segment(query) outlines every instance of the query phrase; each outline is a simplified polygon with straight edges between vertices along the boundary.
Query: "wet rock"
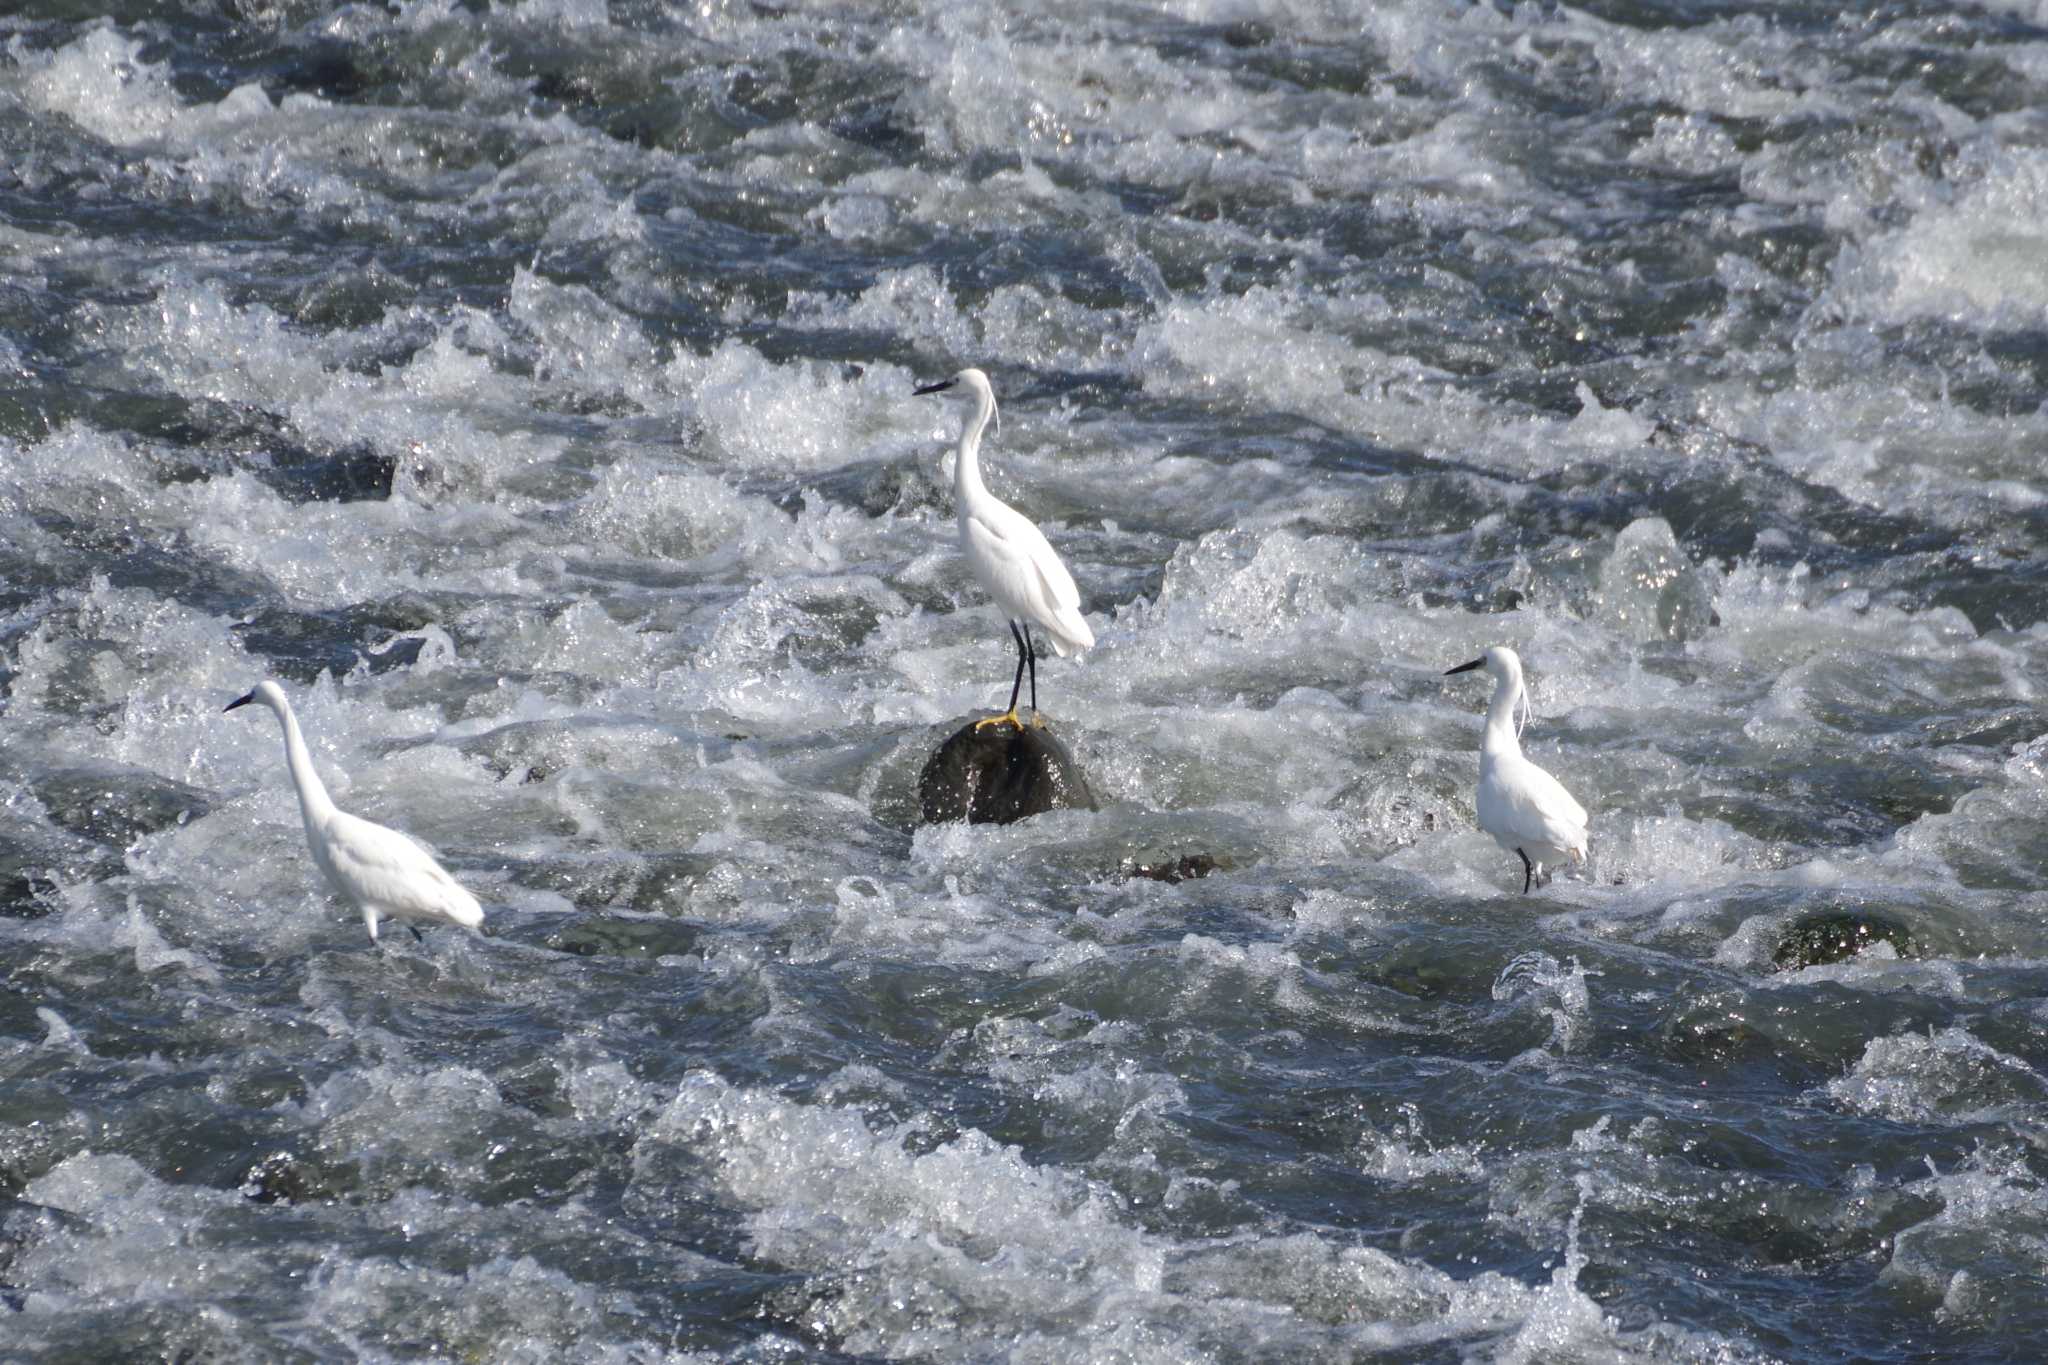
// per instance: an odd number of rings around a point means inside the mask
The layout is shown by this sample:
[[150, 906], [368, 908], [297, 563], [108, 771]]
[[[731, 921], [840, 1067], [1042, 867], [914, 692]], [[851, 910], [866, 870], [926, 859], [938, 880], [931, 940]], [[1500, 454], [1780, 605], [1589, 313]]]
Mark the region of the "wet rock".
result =
[[[288, 91], [312, 93], [331, 101], [345, 101], [362, 95], [381, 79], [361, 64], [362, 53], [338, 40], [320, 39], [291, 50], [275, 68], [273, 78], [277, 85]], [[233, 8], [247, 18], [259, 19], [269, 16], [245, 12], [269, 8], [246, 0], [235, 0]]]
[[1183, 855], [1177, 858], [1149, 861], [1128, 858], [1120, 865], [1119, 874], [1125, 878], [1142, 878], [1173, 884], [1206, 877], [1224, 866], [1212, 855], [1196, 853]]
[[921, 147], [921, 140], [914, 126], [904, 118], [897, 99], [875, 99], [856, 102], [840, 109], [827, 124], [828, 130], [838, 138], [875, 150], [907, 157]]
[[309, 613], [278, 605], [263, 607], [234, 627], [245, 649], [267, 658], [272, 670], [295, 681], [312, 682], [324, 670], [340, 677], [361, 663], [374, 674], [414, 665], [426, 644], [422, 631], [458, 614], [461, 608], [450, 599], [403, 591], [391, 598]]
[[814, 493], [873, 517], [927, 510], [951, 514], [951, 493], [918, 458], [905, 458], [891, 461], [857, 462], [824, 473], [802, 486], [790, 489], [792, 505], [799, 494]]
[[1910, 930], [1895, 919], [1861, 910], [1839, 910], [1808, 914], [1790, 924], [1772, 956], [1773, 970], [1790, 971], [1847, 960], [1879, 942], [1889, 943], [1901, 958], [1918, 955]]
[[[292, 319], [309, 327], [333, 331], [366, 329], [379, 322], [390, 309], [402, 307], [412, 299], [412, 287], [403, 279], [382, 268], [375, 260], [354, 261], [351, 267], [320, 275], [302, 288], [291, 302]], [[373, 463], [366, 470], [359, 446], [354, 475], [345, 474], [344, 487], [360, 484], [364, 473], [379, 474], [387, 492], [395, 467], [383, 473]]]
[[0, 861], [0, 917], [23, 920], [44, 918], [54, 913], [54, 899], [60, 890], [57, 884], [46, 877], [25, 873]]
[[935, 823], [964, 819], [971, 823], [1007, 824], [1052, 809], [1096, 809], [1096, 803], [1079, 766], [1068, 748], [1047, 725], [977, 727], [971, 722], [949, 737], [927, 762], [918, 781], [922, 822]]
[[[284, 415], [253, 405], [201, 399], [151, 413], [141, 429], [183, 452], [182, 478], [206, 477], [223, 460], [229, 468], [245, 470], [291, 502], [388, 500], [397, 468], [396, 460], [364, 442], [338, 446], [323, 442], [305, 443]], [[368, 275], [357, 277], [356, 289], [368, 288], [376, 279]], [[387, 289], [391, 302], [404, 297], [402, 288], [394, 294]], [[318, 301], [302, 300], [317, 315]]]
[[349, 502], [363, 500], [389, 500], [397, 468], [396, 459], [361, 442], [336, 449], [317, 451], [294, 445], [273, 446], [268, 471], [259, 469], [258, 475], [280, 493], [313, 501]]
[[697, 951], [698, 928], [666, 918], [628, 918], [605, 915], [589, 915], [571, 921], [546, 937], [546, 947], [580, 956], [617, 956], [655, 958], [666, 956], [686, 956]]
[[331, 1200], [339, 1196], [349, 1182], [290, 1151], [277, 1151], [251, 1166], [238, 1190], [244, 1197], [260, 1204], [293, 1204]]
[[137, 837], [207, 814], [212, 804], [201, 789], [140, 769], [112, 767], [59, 769], [34, 778], [30, 789], [55, 826], [95, 842], [122, 848]]
[[1473, 969], [1473, 964], [1445, 958], [1437, 944], [1429, 942], [1408, 942], [1392, 945], [1357, 969], [1357, 979], [1421, 1001], [1468, 1000], [1485, 994], [1487, 987]]
[[[104, 880], [124, 871], [118, 848], [80, 836], [57, 825], [54, 820], [32, 819], [18, 810], [0, 810], [0, 918], [37, 919], [55, 913], [63, 902], [60, 889], [63, 884]], [[5, 1188], [4, 1171], [0, 1171], [0, 1190]]]
[[1744, 1005], [1717, 998], [1685, 1002], [1665, 1018], [1657, 1028], [1661, 1043], [1671, 1054], [1689, 1065], [1730, 1065], [1767, 1058], [1773, 1050], [1772, 1040], [1752, 1026], [1743, 1012]]

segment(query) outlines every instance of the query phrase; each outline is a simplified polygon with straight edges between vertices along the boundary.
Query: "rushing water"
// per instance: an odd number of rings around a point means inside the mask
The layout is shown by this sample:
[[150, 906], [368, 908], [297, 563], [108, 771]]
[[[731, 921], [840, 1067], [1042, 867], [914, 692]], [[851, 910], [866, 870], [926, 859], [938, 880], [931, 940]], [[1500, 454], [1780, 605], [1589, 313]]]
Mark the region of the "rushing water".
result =
[[[1941, 5], [1296, 3], [515, 4], [31, 0], [0, 27], [0, 1356], [13, 1359], [1783, 1360], [2021, 1358], [2048, 1329], [2048, 276], [2048, 14], [2037, 0]], [[983, 455], [995, 487], [1042, 523], [1079, 580], [1100, 647], [1038, 677], [1103, 806], [997, 827], [915, 827], [917, 771], [938, 738], [1007, 692], [1012, 645], [954, 551], [948, 452], [958, 411], [910, 390], [965, 363], [991, 371], [1005, 407]], [[426, 839], [487, 904], [491, 934], [366, 935], [309, 862], [270, 717], [220, 708], [264, 675], [286, 682], [339, 801]], [[1482, 682], [1440, 674], [1498, 641], [1523, 651], [1537, 708], [1525, 742], [1593, 811], [1593, 865], [1524, 899], [1518, 864], [1471, 824]], [[1829, 914], [1882, 929], [1849, 960], [1791, 970], [1780, 944]], [[1193, 853], [1219, 870], [1175, 885], [1125, 873]]]

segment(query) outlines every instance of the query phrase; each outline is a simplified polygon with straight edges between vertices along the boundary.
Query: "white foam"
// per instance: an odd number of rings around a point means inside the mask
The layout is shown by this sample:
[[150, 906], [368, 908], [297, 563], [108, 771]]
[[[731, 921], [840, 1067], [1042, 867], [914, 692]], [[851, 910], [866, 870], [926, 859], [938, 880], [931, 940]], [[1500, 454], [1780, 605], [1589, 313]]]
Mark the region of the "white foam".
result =
[[1940, 183], [1903, 178], [1895, 184], [1912, 216], [1902, 228], [1877, 234], [1840, 255], [1833, 268], [1827, 304], [1839, 310], [1863, 314], [1877, 321], [1943, 320], [1992, 331], [2039, 327], [2048, 316], [2048, 182], [2048, 154], [2032, 147], [1990, 146], [1975, 141]]
[[886, 1355], [961, 1355], [1025, 1343], [1029, 1358], [1056, 1361], [1098, 1359], [1105, 1342], [1122, 1342], [1143, 1354], [1196, 1349], [1204, 1341], [1228, 1340], [1241, 1349], [1310, 1356], [1348, 1348], [1388, 1350], [1518, 1331], [1528, 1343], [1598, 1349], [1620, 1359], [1651, 1359], [1672, 1333], [1622, 1334], [1574, 1285], [1585, 1261], [1574, 1253], [1559, 1284], [1537, 1293], [1492, 1272], [1462, 1281], [1368, 1248], [1343, 1245], [1310, 1233], [1184, 1245], [1128, 1227], [1109, 1193], [1068, 1170], [1038, 1166], [973, 1130], [932, 1145], [919, 1123], [875, 1125], [844, 1108], [799, 1105], [698, 1072], [639, 1141], [643, 1164], [659, 1146], [680, 1145], [705, 1162], [722, 1194], [750, 1210], [748, 1232], [757, 1253], [821, 1278], [805, 1315], [845, 1350]]
[[888, 438], [905, 423], [905, 404], [915, 385], [912, 375], [889, 364], [869, 365], [856, 380], [843, 379], [839, 367], [815, 362], [777, 365], [743, 342], [727, 339], [705, 356], [681, 354], [664, 367], [663, 382], [688, 398], [696, 421], [702, 426], [710, 457], [733, 469], [785, 472], [839, 466], [863, 454], [871, 441]]
[[490, 1178], [490, 1126], [503, 1105], [496, 1084], [473, 1068], [423, 1066], [395, 1061], [335, 1072], [309, 1093], [303, 1103], [291, 1106], [320, 1152], [336, 1160], [355, 1163], [369, 1184], [389, 1190], [415, 1181], [428, 1171], [462, 1188]]
[[1432, 1141], [1419, 1108], [1411, 1103], [1399, 1106], [1402, 1117], [1396, 1133], [1370, 1131], [1360, 1137], [1359, 1166], [1367, 1175], [1399, 1184], [1411, 1184], [1444, 1177], [1479, 1180], [1488, 1174], [1482, 1144]]
[[1696, 572], [1668, 522], [1661, 518], [1638, 518], [1617, 534], [1613, 550], [1602, 564], [1593, 609], [1616, 632], [1638, 641], [1682, 640], [1699, 636], [1708, 630], [1713, 613], [1709, 600], [1709, 576]]
[[70, 118], [95, 135], [117, 143], [134, 143], [162, 137], [176, 126], [183, 108], [173, 92], [167, 65], [140, 60], [143, 41], [126, 37], [111, 27], [97, 27], [68, 46], [49, 52], [31, 52], [18, 36], [9, 51], [15, 65], [10, 81], [29, 105]]
[[1517, 1063], [1528, 1061], [1552, 1062], [1569, 1054], [1585, 1034], [1593, 1016], [1587, 971], [1573, 958], [1568, 969], [1547, 953], [1536, 951], [1521, 954], [1502, 969], [1491, 990], [1495, 1002], [1516, 1003], [1526, 1000], [1539, 1001], [1538, 1010], [1551, 1024], [1548, 1042], [1517, 1057]]
[[172, 947], [150, 922], [142, 909], [139, 897], [132, 894], [127, 897], [129, 914], [127, 933], [133, 945], [137, 972], [147, 976], [169, 967], [179, 967], [196, 980], [217, 985], [221, 978], [218, 970], [198, 952]]
[[1870, 1040], [1862, 1057], [1847, 1074], [1827, 1084], [1827, 1094], [1855, 1111], [1904, 1122], [1976, 1123], [1993, 1121], [2013, 1111], [2036, 1109], [2048, 1096], [2048, 1081], [2023, 1060], [1992, 1048], [1961, 1028], [1952, 1026], [1923, 1035], [1905, 1034]]
[[2048, 1271], [2048, 1204], [2024, 1155], [2003, 1145], [1979, 1147], [1948, 1173], [1929, 1162], [1929, 1177], [1907, 1184], [1906, 1189], [1940, 1204], [1935, 1214], [1893, 1235], [1890, 1258], [1879, 1276], [1879, 1285], [1907, 1295], [1907, 1301], [1945, 1325], [1978, 1332], [1996, 1332], [2029, 1317], [2038, 1304], [2038, 1286]]
[[46, 1006], [37, 1006], [35, 1013], [45, 1029], [42, 1047], [76, 1053], [83, 1056], [91, 1056], [91, 1049], [69, 1022], [64, 1019], [57, 1011]]
[[[1732, 885], [1749, 882], [1779, 866], [1783, 856], [1769, 845], [1718, 819], [1691, 820], [1674, 809], [1660, 814], [1612, 813], [1597, 822], [1594, 855], [1603, 880], [1620, 881], [1635, 892], [1722, 890]], [[1685, 904], [1711, 903], [1688, 899]]]
[[132, 1310], [143, 1304], [189, 1299], [194, 1286], [166, 1268], [185, 1267], [210, 1285], [221, 1273], [249, 1272], [257, 1260], [256, 1252], [215, 1249], [219, 1259], [209, 1266], [192, 1254], [193, 1231], [241, 1202], [235, 1193], [161, 1183], [130, 1156], [82, 1151], [68, 1157], [26, 1184], [24, 1198], [86, 1219], [91, 1230], [41, 1239], [27, 1247], [12, 1272], [38, 1287], [24, 1306], [28, 1314], [54, 1314], [97, 1302]]
[[1915, 611], [1875, 597], [1868, 589], [1847, 578], [1820, 580], [1804, 562], [1786, 570], [1741, 560], [1715, 584], [1714, 607], [1722, 626], [1705, 644], [1710, 654], [1777, 672], [1807, 659], [1854, 650], [1873, 656], [2004, 661], [2011, 657], [2002, 645], [1980, 641], [1978, 632], [1960, 610], [1945, 605]]

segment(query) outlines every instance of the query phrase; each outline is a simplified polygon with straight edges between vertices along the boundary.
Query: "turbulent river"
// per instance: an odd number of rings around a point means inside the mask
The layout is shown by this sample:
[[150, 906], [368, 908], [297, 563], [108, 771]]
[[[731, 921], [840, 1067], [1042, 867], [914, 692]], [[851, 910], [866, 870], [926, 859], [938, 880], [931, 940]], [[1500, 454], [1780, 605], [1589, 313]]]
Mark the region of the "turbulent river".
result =
[[[2048, 1333], [2048, 14], [2038, 0], [1840, 6], [1732, 0], [822, 4], [404, 0], [27, 0], [0, 29], [0, 1359], [69, 1360], [1911, 1361], [2024, 1359]], [[1098, 647], [1038, 668], [1040, 698], [1100, 802], [1004, 826], [918, 825], [918, 772], [938, 740], [1008, 694], [1014, 647], [957, 551], [949, 475], [960, 410], [911, 390], [967, 364], [989, 371], [1003, 405], [982, 462], [1073, 569]], [[487, 906], [487, 930], [368, 936], [311, 863], [271, 717], [221, 707], [267, 676], [286, 686], [337, 800], [426, 841]], [[1523, 742], [1592, 812], [1591, 863], [1532, 893], [1473, 815], [1485, 675], [1442, 676], [1494, 643], [1522, 652], [1535, 708]]]

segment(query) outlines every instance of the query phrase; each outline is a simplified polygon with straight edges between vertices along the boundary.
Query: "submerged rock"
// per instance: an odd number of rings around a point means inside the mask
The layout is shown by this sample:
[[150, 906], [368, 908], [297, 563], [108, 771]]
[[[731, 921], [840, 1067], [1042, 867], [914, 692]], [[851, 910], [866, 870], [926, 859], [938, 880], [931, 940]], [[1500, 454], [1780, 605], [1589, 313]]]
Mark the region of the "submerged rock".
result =
[[1732, 1065], [1768, 1057], [1774, 1048], [1772, 1038], [1749, 1023], [1747, 999], [1739, 994], [1719, 993], [1681, 1003], [1657, 1026], [1658, 1039], [1669, 1052], [1691, 1066], [1708, 1064]]
[[548, 936], [545, 945], [556, 950], [580, 956], [614, 956], [656, 958], [663, 956], [684, 956], [697, 951], [700, 930], [695, 926], [665, 918], [629, 918], [611, 915], [588, 915], [566, 924]]
[[31, 780], [30, 788], [47, 813], [51, 823], [84, 839], [121, 847], [139, 837], [206, 814], [212, 804], [203, 790], [141, 769], [108, 765], [53, 770]]
[[346, 1173], [330, 1170], [291, 1151], [276, 1151], [250, 1167], [238, 1191], [246, 1198], [260, 1204], [295, 1204], [330, 1201], [343, 1195], [352, 1183]]
[[1096, 803], [1079, 766], [1068, 747], [1045, 725], [996, 725], [978, 729], [972, 721], [948, 738], [927, 762], [918, 781], [922, 822], [935, 823], [964, 819], [968, 822], [1006, 824], [1052, 809], [1096, 809]]
[[1901, 958], [1917, 955], [1910, 930], [1903, 924], [1888, 917], [1863, 911], [1838, 910], [1814, 913], [1802, 917], [1790, 924], [1772, 956], [1774, 970], [1789, 971], [1847, 960], [1879, 942], [1889, 943]]
[[1135, 878], [1147, 879], [1173, 884], [1206, 877], [1227, 865], [1207, 853], [1194, 853], [1168, 859], [1144, 860], [1127, 857], [1120, 866], [1119, 874], [1126, 879]]

